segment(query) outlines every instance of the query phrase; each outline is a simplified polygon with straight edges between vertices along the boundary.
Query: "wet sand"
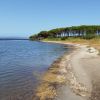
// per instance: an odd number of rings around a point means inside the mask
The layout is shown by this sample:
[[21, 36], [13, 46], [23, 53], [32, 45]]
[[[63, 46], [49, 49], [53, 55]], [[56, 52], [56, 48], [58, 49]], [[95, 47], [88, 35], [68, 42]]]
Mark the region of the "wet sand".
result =
[[36, 92], [36, 94], [33, 100], [100, 100], [100, 95], [99, 97], [100, 91], [100, 85], [99, 87], [100, 81], [100, 60], [99, 62], [100, 56], [99, 58], [98, 52], [97, 50], [91, 47], [86, 45], [74, 44], [70, 44], [77, 48], [73, 52], [68, 55], [68, 54], [63, 55], [61, 58], [54, 62], [54, 63], [48, 70], [45, 74], [43, 80], [43, 81], [39, 87], [38, 88]]

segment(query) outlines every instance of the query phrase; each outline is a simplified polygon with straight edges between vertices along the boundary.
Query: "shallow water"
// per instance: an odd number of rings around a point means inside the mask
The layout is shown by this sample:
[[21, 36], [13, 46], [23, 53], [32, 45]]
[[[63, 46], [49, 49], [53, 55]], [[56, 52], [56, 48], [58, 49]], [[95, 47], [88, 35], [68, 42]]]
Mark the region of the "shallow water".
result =
[[39, 42], [34, 42], [27, 40], [4, 40], [0, 41], [0, 100], [32, 100], [34, 92], [35, 89], [39, 82], [39, 77], [41, 76], [43, 72], [45, 72], [48, 68], [53, 62], [56, 59], [63, 54], [66, 50], [69, 51], [69, 49], [68, 48], [64, 48], [64, 45], [58, 44], [47, 43]]

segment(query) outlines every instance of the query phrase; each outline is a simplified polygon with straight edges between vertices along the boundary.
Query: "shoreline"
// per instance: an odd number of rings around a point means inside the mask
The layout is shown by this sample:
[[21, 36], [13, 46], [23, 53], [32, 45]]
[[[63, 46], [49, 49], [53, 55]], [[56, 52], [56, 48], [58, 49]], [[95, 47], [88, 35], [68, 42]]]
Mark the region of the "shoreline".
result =
[[[70, 53], [66, 53], [66, 52], [61, 56], [55, 60], [44, 74], [42, 78], [42, 83], [41, 81], [40, 86], [37, 87], [36, 92], [34, 96], [33, 100], [48, 100], [46, 99], [54, 100], [57, 96], [57, 91], [60, 86], [61, 88], [61, 86], [66, 84], [65, 76], [66, 72], [65, 68], [64, 70], [61, 64], [64, 58], [64, 55], [68, 55], [69, 56], [73, 51], [73, 49]], [[74, 47], [73, 47], [74, 49], [76, 48]], [[62, 71], [59, 70], [63, 69], [62, 70]]]
[[[92, 87], [91, 81], [84, 69], [81, 67], [80, 66], [78, 61], [83, 58], [84, 58], [84, 55], [86, 55], [86, 57], [91, 57], [89, 58], [96, 56], [98, 52], [94, 48], [90, 49], [94, 52], [92, 54], [88, 51], [87, 53], [88, 47], [88, 45], [83, 45], [71, 43], [67, 43], [51, 41], [47, 41], [50, 43], [57, 43], [70, 45], [74, 47], [75, 48], [71, 53], [67, 54], [65, 54], [61, 57], [56, 60], [47, 71], [44, 75], [42, 81], [42, 82], [38, 88], [37, 87], [36, 93], [33, 99], [34, 100], [48, 100], [46, 99], [55, 100], [66, 100], [67, 97], [68, 99], [69, 100], [87, 100], [91, 97]], [[67, 93], [65, 96], [65, 92]], [[85, 78], [81, 78], [84, 77], [85, 75]], [[76, 67], [77, 65], [77, 69]]]

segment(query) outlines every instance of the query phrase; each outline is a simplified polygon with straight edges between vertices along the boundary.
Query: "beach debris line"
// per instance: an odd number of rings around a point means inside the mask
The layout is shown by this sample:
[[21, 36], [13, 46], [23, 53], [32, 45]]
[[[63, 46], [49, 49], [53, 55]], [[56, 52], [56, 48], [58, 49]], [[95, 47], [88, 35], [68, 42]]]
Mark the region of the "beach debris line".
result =
[[65, 84], [66, 84], [66, 81], [65, 76], [60, 72], [62, 71], [58, 71], [61, 69], [60, 66], [61, 68], [60, 64], [62, 60], [62, 56], [61, 58], [57, 59], [51, 66], [48, 70], [44, 75], [41, 83], [39, 87], [37, 88], [36, 93], [33, 99], [34, 100], [46, 100], [48, 99], [53, 100], [56, 96], [57, 98], [57, 90], [58, 86]]

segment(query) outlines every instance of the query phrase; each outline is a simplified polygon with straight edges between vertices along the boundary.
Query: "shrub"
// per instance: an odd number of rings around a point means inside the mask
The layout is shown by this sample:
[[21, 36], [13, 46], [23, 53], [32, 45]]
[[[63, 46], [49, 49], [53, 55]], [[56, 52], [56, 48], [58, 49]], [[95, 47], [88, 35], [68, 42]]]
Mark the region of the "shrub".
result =
[[82, 37], [85, 39], [91, 39], [95, 38], [95, 33], [86, 33], [86, 35]]
[[68, 38], [66, 37], [61, 37], [61, 40], [66, 40]]

